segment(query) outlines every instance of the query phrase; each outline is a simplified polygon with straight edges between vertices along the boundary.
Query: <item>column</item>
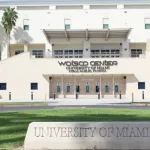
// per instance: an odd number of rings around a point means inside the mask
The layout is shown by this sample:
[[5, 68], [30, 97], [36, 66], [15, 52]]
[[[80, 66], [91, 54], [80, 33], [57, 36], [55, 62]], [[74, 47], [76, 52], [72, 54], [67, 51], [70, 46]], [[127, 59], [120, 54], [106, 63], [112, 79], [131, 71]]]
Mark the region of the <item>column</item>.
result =
[[99, 90], [101, 96], [102, 92], [102, 86], [101, 79], [101, 75], [100, 77], [100, 81], [99, 85], [100, 91]]
[[122, 42], [122, 49], [120, 53], [123, 53], [119, 55], [122, 55], [119, 57], [130, 57], [130, 51], [129, 44], [129, 40], [125, 40], [127, 41]]
[[28, 45], [26, 44], [24, 44], [24, 52], [28, 52]]
[[61, 93], [62, 97], [64, 93], [63, 92], [63, 88], [64, 90], [63, 85], [64, 87], [63, 83], [64, 81], [63, 80], [63, 76], [62, 78], [62, 88]]
[[114, 75], [112, 81], [112, 87], [113, 85], [112, 89], [113, 91], [112, 90], [113, 96], [115, 92], [114, 89]]
[[45, 57], [51, 58], [52, 57], [53, 57], [52, 51], [54, 44], [52, 44], [48, 42], [46, 42], [45, 45]]
[[1, 60], [4, 60], [8, 58], [9, 56], [9, 47], [6, 43], [6, 45], [1, 44], [0, 50], [1, 52]]
[[84, 41], [83, 45], [84, 43], [83, 48], [84, 46], [83, 53], [84, 57], [89, 58], [90, 58], [90, 50], [91, 52], [90, 47], [90, 42], [88, 41]]

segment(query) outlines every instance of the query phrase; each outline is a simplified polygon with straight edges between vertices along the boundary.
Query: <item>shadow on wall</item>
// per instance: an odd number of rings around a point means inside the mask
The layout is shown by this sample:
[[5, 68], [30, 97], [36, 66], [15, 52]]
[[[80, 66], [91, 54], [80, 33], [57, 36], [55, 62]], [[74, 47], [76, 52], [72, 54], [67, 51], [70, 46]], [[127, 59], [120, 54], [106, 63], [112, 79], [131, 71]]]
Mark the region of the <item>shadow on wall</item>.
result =
[[21, 44], [24, 43], [28, 43], [32, 42], [33, 39], [31, 37], [28, 33], [29, 32], [24, 31], [21, 27], [16, 27], [18, 28], [14, 28], [13, 32], [13, 36], [15, 40], [18, 44], [21, 43]]
[[6, 34], [4, 29], [2, 25], [0, 23], [0, 50], [4, 50], [3, 49], [7, 44], [7, 34]]
[[127, 81], [129, 83], [134, 83], [139, 81], [137, 77], [133, 74], [134, 75], [130, 75]]

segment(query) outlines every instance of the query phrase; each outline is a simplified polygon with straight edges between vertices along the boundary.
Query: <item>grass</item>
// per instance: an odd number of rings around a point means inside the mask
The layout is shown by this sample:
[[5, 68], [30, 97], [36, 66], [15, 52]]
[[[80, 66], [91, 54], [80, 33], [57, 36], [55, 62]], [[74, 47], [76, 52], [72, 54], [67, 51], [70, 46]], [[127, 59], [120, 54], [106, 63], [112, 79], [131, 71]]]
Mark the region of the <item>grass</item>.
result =
[[19, 106], [17, 105], [21, 106], [19, 105], [23, 106], [28, 105], [34, 106], [38, 105], [42, 106], [46, 106], [49, 104], [46, 102], [0, 102], [0, 106]]
[[0, 148], [3, 148], [8, 149], [6, 148], [12, 149], [19, 146], [23, 145], [26, 133], [29, 123], [34, 122], [55, 122], [82, 121], [150, 121], [150, 110], [146, 110], [138, 109], [139, 110], [133, 109], [123, 109], [117, 108], [119, 109], [105, 108], [78, 108], [74, 109], [54, 109], [34, 110], [22, 111], [14, 112], [16, 111], [10, 112], [0, 112]]

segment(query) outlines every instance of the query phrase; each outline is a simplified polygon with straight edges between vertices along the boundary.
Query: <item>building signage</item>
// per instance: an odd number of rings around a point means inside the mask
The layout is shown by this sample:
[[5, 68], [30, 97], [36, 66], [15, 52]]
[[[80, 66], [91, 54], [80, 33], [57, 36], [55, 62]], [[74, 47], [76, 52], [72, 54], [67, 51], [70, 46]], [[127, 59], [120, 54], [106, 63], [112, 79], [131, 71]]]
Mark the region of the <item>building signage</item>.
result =
[[46, 149], [53, 150], [58, 149], [56, 150], [67, 149], [69, 150], [74, 149], [79, 150], [94, 149], [92, 150], [104, 149], [125, 150], [130, 149], [134, 150], [149, 149], [150, 147], [149, 140], [150, 142], [150, 123], [148, 122], [35, 122], [30, 124], [27, 133], [25, 140], [25, 149], [30, 149], [34, 150], [39, 149], [39, 150]]
[[119, 64], [118, 63], [117, 61], [106, 61], [108, 60], [100, 61], [89, 61], [91, 62], [85, 61], [75, 61], [71, 60], [73, 61], [58, 61], [59, 65], [61, 66], [65, 66], [68, 71], [73, 73], [77, 73], [81, 72], [85, 73], [86, 72], [105, 72], [110, 69], [111, 66], [115, 66]]

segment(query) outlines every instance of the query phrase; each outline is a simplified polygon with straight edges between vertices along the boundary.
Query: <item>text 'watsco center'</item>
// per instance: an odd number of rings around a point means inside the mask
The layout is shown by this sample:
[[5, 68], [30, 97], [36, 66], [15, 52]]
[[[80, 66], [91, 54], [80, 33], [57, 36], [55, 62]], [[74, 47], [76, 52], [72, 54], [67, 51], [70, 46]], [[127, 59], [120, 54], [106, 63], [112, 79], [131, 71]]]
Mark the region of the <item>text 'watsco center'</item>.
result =
[[78, 99], [85, 99], [89, 98], [93, 99], [98, 97], [106, 99], [111, 98], [119, 98], [121, 93], [123, 99], [131, 99], [133, 95], [135, 99], [150, 99], [150, 71], [149, 67], [150, 61], [150, 2], [147, 0], [130, 1], [126, 0], [115, 1], [109, 0], [89, 0], [88, 2], [84, 0], [70, 1], [59, 0], [51, 1], [41, 0], [36, 2], [32, 0], [27, 3], [25, 0], [19, 1], [15, 0], [11, 1], [6, 1], [0, 1], [0, 19], [2, 18], [4, 9], [8, 7], [14, 7], [18, 14], [18, 18], [10, 36], [10, 45], [7, 44], [7, 36], [2, 25], [0, 25], [0, 99], [9, 99], [11, 94], [11, 100], [24, 99], [44, 99], [45, 95], [48, 98], [74, 98], [78, 95]]

